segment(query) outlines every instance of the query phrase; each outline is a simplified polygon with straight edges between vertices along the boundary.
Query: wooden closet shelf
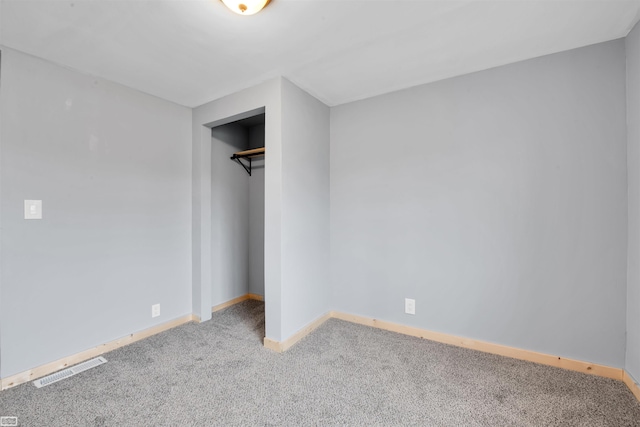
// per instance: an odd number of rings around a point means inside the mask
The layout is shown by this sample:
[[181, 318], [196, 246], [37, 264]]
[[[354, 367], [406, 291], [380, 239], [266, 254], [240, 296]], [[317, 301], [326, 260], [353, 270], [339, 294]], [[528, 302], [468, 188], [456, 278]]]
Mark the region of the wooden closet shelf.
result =
[[[239, 163], [247, 172], [251, 177], [252, 163], [252, 158], [266, 155], [265, 154], [265, 147], [260, 147], [262, 148], [258, 148], [237, 152], [230, 157], [230, 159], [235, 161]], [[241, 159], [248, 159], [248, 165], [242, 162]]]
[[253, 157], [263, 155], [265, 154], [265, 147], [260, 147], [262, 148], [258, 148], [242, 151], [235, 153], [233, 157], [237, 158], [244, 157]]

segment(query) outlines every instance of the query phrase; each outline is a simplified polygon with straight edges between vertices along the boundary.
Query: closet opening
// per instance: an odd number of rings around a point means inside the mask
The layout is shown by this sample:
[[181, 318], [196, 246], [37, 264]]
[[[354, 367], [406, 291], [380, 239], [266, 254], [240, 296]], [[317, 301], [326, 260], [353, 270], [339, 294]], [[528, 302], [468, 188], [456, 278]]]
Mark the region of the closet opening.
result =
[[252, 335], [262, 344], [265, 333], [264, 277], [265, 171], [266, 160], [265, 145], [265, 113], [260, 113], [253, 116], [211, 128], [211, 186], [212, 298], [214, 315], [214, 321], [218, 318], [227, 325], [232, 324], [237, 333]]

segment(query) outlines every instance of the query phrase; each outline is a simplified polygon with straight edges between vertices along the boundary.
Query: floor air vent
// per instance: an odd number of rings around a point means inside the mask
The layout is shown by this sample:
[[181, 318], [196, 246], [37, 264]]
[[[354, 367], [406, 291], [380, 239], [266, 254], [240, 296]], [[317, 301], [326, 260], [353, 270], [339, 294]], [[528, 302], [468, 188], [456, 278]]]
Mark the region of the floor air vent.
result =
[[70, 368], [68, 368], [50, 375], [39, 379], [32, 383], [38, 388], [46, 386], [61, 380], [72, 376], [87, 370], [103, 364], [107, 362], [106, 358], [100, 357], [83, 362]]

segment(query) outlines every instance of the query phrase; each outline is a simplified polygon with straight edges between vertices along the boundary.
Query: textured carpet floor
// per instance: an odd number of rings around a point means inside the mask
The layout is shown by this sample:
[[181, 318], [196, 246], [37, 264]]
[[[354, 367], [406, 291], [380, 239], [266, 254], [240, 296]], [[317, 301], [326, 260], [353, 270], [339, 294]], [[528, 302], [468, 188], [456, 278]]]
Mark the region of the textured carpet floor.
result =
[[278, 354], [262, 348], [261, 341], [264, 331], [264, 304], [254, 301], [247, 301], [214, 314], [212, 321], [201, 324], [187, 324], [107, 354], [108, 363], [39, 390], [29, 383], [0, 393], [0, 415], [19, 416], [20, 426], [109, 426], [316, 425], [525, 426], [640, 426], [640, 405], [623, 383], [616, 381], [481, 353], [331, 319], [285, 354]]

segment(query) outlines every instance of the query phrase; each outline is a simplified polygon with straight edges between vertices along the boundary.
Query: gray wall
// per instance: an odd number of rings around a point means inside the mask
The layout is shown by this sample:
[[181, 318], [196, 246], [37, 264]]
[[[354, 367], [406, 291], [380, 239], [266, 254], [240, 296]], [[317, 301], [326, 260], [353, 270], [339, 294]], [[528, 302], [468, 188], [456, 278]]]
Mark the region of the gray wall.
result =
[[[2, 84], [0, 98], [0, 111], [3, 121], [0, 137], [1, 167], [1, 293], [2, 378], [191, 313], [190, 225], [191, 205], [191, 113], [189, 109], [143, 94], [107, 81], [78, 73], [5, 48], [2, 53]], [[43, 199], [44, 220], [23, 220], [24, 199]], [[162, 316], [151, 319], [151, 304], [160, 303]]]
[[265, 113], [265, 143], [266, 147], [264, 197], [264, 255], [265, 319], [266, 337], [276, 341], [283, 341], [315, 319], [328, 311], [330, 294], [329, 269], [329, 108], [285, 79], [278, 78], [193, 109], [193, 258], [194, 278], [193, 283], [194, 313], [204, 320], [210, 317], [211, 284], [211, 235], [207, 230], [216, 219], [216, 213], [210, 210], [211, 156], [207, 155], [210, 146], [209, 128], [246, 117], [263, 108]]
[[213, 222], [212, 231], [212, 305], [217, 305], [249, 292], [249, 176], [241, 166], [229, 159], [234, 153], [246, 149], [249, 141], [247, 129], [235, 123], [212, 128], [211, 166], [211, 194], [212, 212], [216, 213], [217, 220]]
[[[264, 159], [257, 158], [253, 160], [252, 176], [249, 181], [249, 292], [255, 294], [264, 296], [264, 206], [265, 197], [264, 193], [265, 183], [265, 163]], [[264, 135], [264, 125], [258, 125], [249, 128], [249, 147], [254, 148], [265, 146]]]
[[211, 228], [216, 216], [215, 212], [211, 212], [211, 132], [210, 128], [254, 115], [259, 112], [265, 112], [265, 144], [267, 152], [265, 159], [265, 230], [264, 234], [265, 244], [265, 321], [266, 337], [276, 341], [281, 341], [281, 285], [282, 267], [281, 263], [282, 219], [282, 140], [281, 135], [282, 121], [281, 94], [282, 78], [277, 78], [193, 109], [192, 135], [193, 133], [192, 150], [193, 167], [192, 172], [193, 203], [192, 234], [193, 274], [192, 289], [194, 314], [205, 320], [210, 319], [212, 302], [211, 289], [211, 276], [213, 272], [211, 262]]
[[628, 201], [629, 205], [628, 218], [628, 255], [627, 298], [627, 313], [626, 370], [636, 381], [640, 381], [640, 25], [638, 23], [626, 39], [627, 67], [627, 103], [628, 167]]
[[329, 248], [329, 108], [288, 81], [283, 78], [282, 83], [282, 335], [285, 339], [330, 309]]
[[[625, 44], [620, 40], [485, 71], [330, 109], [284, 79], [276, 79], [194, 109], [188, 109], [6, 49], [2, 54], [0, 100], [0, 198], [1, 244], [0, 296], [1, 374], [2, 378], [188, 313], [206, 316], [212, 305], [246, 292], [232, 287], [217, 294], [211, 279], [227, 273], [213, 263], [219, 225], [202, 223], [203, 214], [211, 217], [230, 194], [215, 192], [215, 175], [227, 167], [240, 176], [231, 184], [249, 188], [245, 231], [253, 235], [262, 221], [264, 242], [238, 251], [248, 265], [249, 291], [259, 293], [258, 249], [266, 256], [263, 280], [267, 302], [267, 336], [280, 342], [331, 308], [430, 329], [625, 368], [637, 379], [640, 375], [640, 230], [640, 155], [638, 57], [640, 44], [637, 27], [626, 40], [628, 130], [625, 126]], [[264, 137], [269, 168], [257, 170], [247, 184], [246, 175], [212, 139], [210, 127], [261, 107], [268, 113]], [[22, 220], [22, 201], [29, 198], [44, 199], [44, 220]], [[417, 299], [417, 315], [403, 315], [404, 297]], [[162, 303], [162, 317], [150, 319], [150, 304]], [[625, 165], [629, 168], [628, 207]], [[232, 283], [243, 283], [227, 271]], [[627, 269], [627, 208], [629, 217]], [[251, 208], [262, 203], [265, 211]]]
[[[626, 182], [625, 65], [624, 41], [617, 40], [409, 89], [331, 109], [331, 212], [332, 304], [333, 309], [471, 338], [618, 367], [624, 367], [626, 292], [627, 189]], [[416, 316], [404, 314], [404, 297], [416, 299]]]
[[[2, 175], [0, 171], [0, 378], [2, 378], [2, 322], [3, 324], [2, 313], [3, 302], [2, 295], [2, 266], [1, 262], [2, 256], [2, 243], [2, 208], [1, 210], [2, 202], [1, 192], [2, 186]], [[0, 106], [0, 168], [2, 163], [2, 110]], [[1, 75], [2, 73], [2, 53], [0, 49], [0, 101], [2, 96], [2, 84], [3, 80]], [[1, 44], [1, 34], [0, 37], [0, 48], [2, 47]], [[2, 7], [0, 3], [0, 12]], [[2, 32], [0, 28], [0, 34]]]

